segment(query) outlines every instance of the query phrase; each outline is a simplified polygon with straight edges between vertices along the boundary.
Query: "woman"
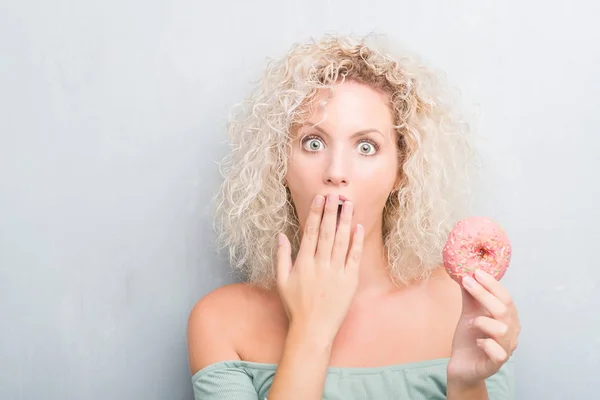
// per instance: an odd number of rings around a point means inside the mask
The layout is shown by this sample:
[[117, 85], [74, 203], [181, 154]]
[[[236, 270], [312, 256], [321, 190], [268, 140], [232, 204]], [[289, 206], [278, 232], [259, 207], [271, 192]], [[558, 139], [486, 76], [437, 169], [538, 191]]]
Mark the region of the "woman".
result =
[[441, 250], [465, 203], [470, 154], [467, 127], [456, 115], [441, 76], [424, 67], [417, 59], [405, 53], [392, 57], [372, 37], [360, 38], [328, 36], [293, 47], [284, 59], [270, 63], [258, 88], [228, 124], [233, 148], [225, 161], [224, 180], [217, 197], [216, 224], [222, 246], [230, 250], [232, 266], [245, 273], [247, 282], [225, 286], [208, 294], [193, 307], [188, 324], [189, 359], [196, 399], [216, 400], [403, 399], [508, 399], [514, 397], [510, 358], [520, 330], [517, 312], [505, 287], [485, 272], [458, 284], [442, 269]]

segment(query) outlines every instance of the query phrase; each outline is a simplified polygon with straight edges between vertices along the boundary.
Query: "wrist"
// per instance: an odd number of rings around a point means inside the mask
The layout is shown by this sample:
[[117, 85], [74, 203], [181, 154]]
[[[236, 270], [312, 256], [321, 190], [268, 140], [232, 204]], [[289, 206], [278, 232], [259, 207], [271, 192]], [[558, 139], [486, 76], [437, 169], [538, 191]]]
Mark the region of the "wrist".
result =
[[458, 399], [463, 400], [488, 400], [488, 395], [485, 380], [480, 380], [472, 382], [466, 382], [452, 377], [448, 377], [447, 384], [447, 399], [450, 400]]
[[306, 350], [329, 353], [333, 345], [335, 334], [319, 329], [315, 329], [314, 325], [307, 324], [291, 323], [289, 327], [286, 340], [286, 344], [292, 345], [297, 348], [305, 348]]

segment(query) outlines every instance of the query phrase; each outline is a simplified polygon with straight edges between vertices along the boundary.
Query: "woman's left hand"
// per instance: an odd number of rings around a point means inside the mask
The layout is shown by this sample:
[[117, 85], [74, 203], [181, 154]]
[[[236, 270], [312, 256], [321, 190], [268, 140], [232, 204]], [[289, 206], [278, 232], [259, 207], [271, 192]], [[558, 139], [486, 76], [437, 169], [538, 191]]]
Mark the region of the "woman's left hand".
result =
[[449, 381], [466, 386], [479, 384], [486, 379], [496, 373], [511, 356], [517, 346], [518, 338], [521, 329], [517, 311], [511, 296], [504, 286], [488, 273], [478, 270], [475, 274], [475, 278], [464, 278], [462, 288], [462, 312], [454, 334], [451, 356], [447, 369], [447, 377]]

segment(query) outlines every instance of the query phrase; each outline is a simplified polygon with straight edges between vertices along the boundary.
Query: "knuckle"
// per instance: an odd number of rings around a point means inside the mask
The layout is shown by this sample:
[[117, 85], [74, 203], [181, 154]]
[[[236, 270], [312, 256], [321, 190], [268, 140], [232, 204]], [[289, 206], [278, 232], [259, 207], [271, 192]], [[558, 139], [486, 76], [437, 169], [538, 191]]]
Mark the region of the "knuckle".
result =
[[[349, 244], [348, 240], [347, 239], [343, 234], [344, 232], [337, 231], [336, 239], [334, 245], [336, 249], [347, 249]], [[341, 233], [342, 235], [339, 234]]]
[[357, 250], [350, 252], [350, 259], [351, 261], [356, 263], [360, 262], [361, 256], [361, 252]]
[[308, 224], [307, 224], [305, 228], [305, 235], [309, 238], [311, 239], [315, 237], [318, 233], [318, 228], [316, 225]]
[[315, 214], [318, 214], [322, 208], [323, 207], [318, 205], [313, 202], [310, 207], [310, 211]]
[[320, 235], [322, 239], [327, 241], [332, 239], [333, 235], [332, 232], [326, 229], [322, 231], [321, 231]]
[[502, 307], [497, 311], [497, 314], [498, 318], [504, 319], [505, 318], [508, 316], [508, 307], [504, 307], [506, 306]]
[[342, 241], [336, 240], [333, 247], [337, 251], [342, 251], [344, 250], [346, 246], [345, 245]]
[[505, 305], [509, 308], [513, 308], [514, 306], [514, 302], [512, 297], [510, 296], [508, 296], [505, 302]]
[[316, 273], [319, 274], [328, 274], [329, 268], [331, 264], [327, 261], [323, 260], [319, 260], [321, 261], [316, 262], [315, 266], [316, 268]]
[[493, 359], [494, 361], [497, 365], [501, 365], [508, 361], [509, 355], [503, 347], [502, 350], [502, 351], [495, 352]]

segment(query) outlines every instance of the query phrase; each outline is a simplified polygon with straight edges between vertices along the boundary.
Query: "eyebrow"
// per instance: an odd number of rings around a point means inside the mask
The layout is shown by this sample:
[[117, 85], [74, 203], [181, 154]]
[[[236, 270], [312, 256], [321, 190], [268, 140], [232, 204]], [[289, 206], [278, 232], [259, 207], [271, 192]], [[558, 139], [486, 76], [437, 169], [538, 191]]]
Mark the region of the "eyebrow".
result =
[[[385, 138], [384, 134], [378, 130], [374, 128], [369, 128], [361, 130], [360, 130], [356, 132], [351, 135], [351, 138], [354, 138], [362, 136], [369, 133], [375, 132], [380, 134]], [[312, 128], [329, 137], [330, 135], [323, 129], [317, 125], [313, 124], [309, 122], [305, 122], [300, 126], [307, 126]]]

